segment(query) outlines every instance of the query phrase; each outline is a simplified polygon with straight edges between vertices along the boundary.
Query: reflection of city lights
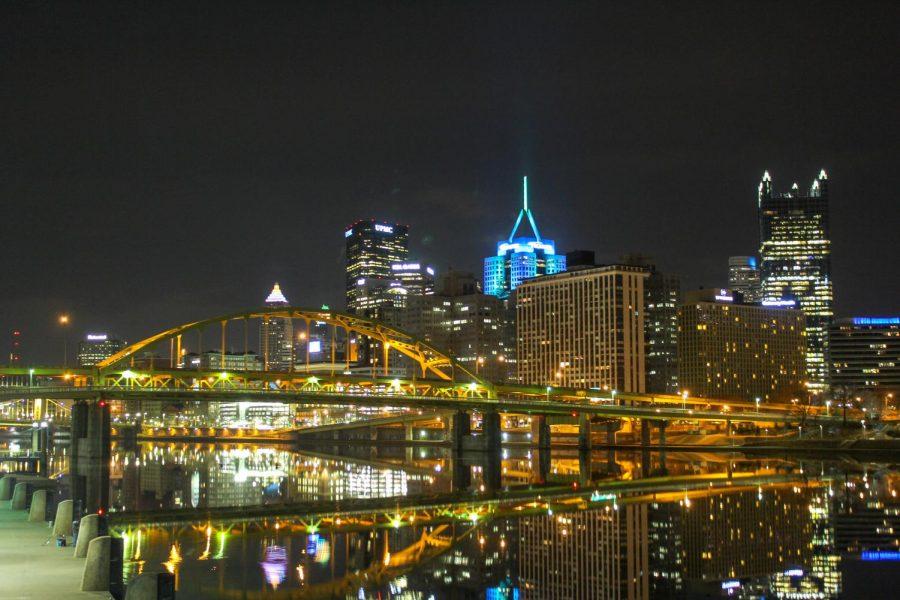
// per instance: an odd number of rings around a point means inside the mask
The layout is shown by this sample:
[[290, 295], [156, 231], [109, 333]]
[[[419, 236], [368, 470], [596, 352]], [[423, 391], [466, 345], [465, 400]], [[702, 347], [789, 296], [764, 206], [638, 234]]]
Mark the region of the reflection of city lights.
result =
[[163, 563], [162, 564], [170, 574], [176, 574], [178, 566], [182, 561], [182, 557], [179, 549], [177, 543], [173, 543], [170, 549], [169, 560]]
[[273, 589], [277, 589], [286, 577], [287, 567], [287, 554], [285, 548], [276, 545], [266, 547], [264, 555], [264, 561], [260, 562], [260, 565], [263, 570], [266, 580]]

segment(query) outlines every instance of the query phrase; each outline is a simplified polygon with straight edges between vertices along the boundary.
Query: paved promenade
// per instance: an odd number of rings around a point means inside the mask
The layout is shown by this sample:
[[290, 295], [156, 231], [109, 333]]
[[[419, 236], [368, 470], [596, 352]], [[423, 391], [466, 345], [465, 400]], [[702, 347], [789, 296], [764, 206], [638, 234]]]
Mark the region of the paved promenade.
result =
[[44, 545], [51, 533], [51, 529], [45, 524], [27, 522], [27, 511], [10, 511], [9, 502], [0, 502], [0, 600], [68, 600], [109, 599], [109, 594], [105, 592], [80, 592], [83, 566], [86, 560], [74, 558], [74, 549], [71, 545], [64, 548], [57, 548], [54, 542]]

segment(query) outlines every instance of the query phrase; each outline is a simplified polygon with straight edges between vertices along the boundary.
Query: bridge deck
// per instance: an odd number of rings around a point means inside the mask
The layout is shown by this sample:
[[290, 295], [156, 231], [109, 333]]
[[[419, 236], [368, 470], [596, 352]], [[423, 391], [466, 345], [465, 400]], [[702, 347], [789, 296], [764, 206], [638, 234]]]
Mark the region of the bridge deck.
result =
[[578, 412], [614, 418], [640, 418], [658, 420], [713, 421], [791, 423], [840, 424], [840, 416], [788, 414], [763, 410], [753, 412], [721, 411], [677, 408], [670, 405], [643, 404], [636, 406], [624, 406], [586, 400], [575, 401], [529, 397], [505, 398], [461, 397], [361, 394], [304, 390], [223, 389], [98, 387], [87, 386], [63, 388], [21, 388], [14, 391], [0, 388], [0, 399], [6, 394], [17, 394], [21, 397], [36, 397], [66, 399], [87, 399], [102, 396], [109, 399], [128, 400], [186, 400], [204, 402], [264, 401], [316, 405], [391, 407], [413, 406], [424, 409], [445, 410], [491, 410], [515, 414], [564, 415]]

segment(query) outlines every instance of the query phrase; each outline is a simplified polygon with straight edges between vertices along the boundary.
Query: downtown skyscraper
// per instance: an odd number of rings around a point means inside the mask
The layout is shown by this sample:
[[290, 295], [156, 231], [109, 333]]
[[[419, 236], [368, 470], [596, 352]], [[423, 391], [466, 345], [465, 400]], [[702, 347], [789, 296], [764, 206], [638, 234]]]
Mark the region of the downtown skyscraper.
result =
[[805, 194], [795, 182], [789, 192], [774, 193], [770, 174], [766, 171], [758, 187], [758, 208], [760, 232], [762, 303], [768, 306], [796, 306], [806, 314], [807, 384], [811, 390], [821, 390], [827, 382], [828, 329], [833, 317], [833, 286], [831, 276], [831, 248], [828, 203], [828, 177], [823, 169]]
[[[496, 254], [484, 259], [484, 293], [506, 299], [524, 280], [541, 275], [547, 275], [565, 271], [566, 267], [566, 256], [556, 254], [555, 241], [540, 236], [534, 216], [528, 205], [528, 186], [527, 177], [523, 177], [523, 206], [507, 239], [498, 242]], [[517, 232], [524, 219], [529, 223], [533, 236], [529, 237], [516, 237]]]
[[[282, 317], [265, 317], [261, 323], [259, 334], [260, 339], [259, 343], [263, 369], [267, 371], [289, 371], [293, 369], [294, 356], [293, 345], [293, 327], [291, 319]], [[265, 306], [275, 308], [289, 306], [289, 302], [283, 294], [278, 283], [276, 283], [265, 301]]]
[[373, 220], [356, 221], [344, 233], [346, 244], [346, 300], [348, 313], [365, 313], [375, 317], [380, 305], [388, 302], [388, 294], [391, 282], [398, 280], [391, 265], [408, 262], [408, 226]]

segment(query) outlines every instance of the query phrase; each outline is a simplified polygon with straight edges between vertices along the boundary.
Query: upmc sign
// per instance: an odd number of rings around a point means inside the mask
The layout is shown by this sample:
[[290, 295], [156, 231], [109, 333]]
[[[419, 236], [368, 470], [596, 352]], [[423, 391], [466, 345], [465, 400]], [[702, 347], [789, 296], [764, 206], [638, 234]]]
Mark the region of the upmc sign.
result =
[[375, 231], [392, 234], [393, 232], [393, 227], [391, 226], [380, 224], [376, 224], [374, 225]]

